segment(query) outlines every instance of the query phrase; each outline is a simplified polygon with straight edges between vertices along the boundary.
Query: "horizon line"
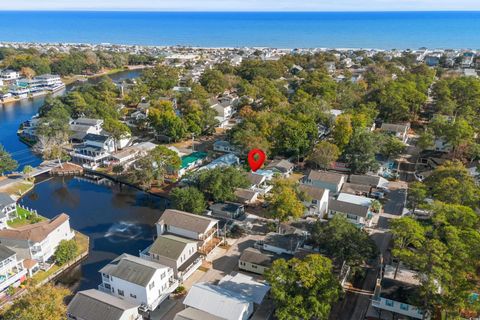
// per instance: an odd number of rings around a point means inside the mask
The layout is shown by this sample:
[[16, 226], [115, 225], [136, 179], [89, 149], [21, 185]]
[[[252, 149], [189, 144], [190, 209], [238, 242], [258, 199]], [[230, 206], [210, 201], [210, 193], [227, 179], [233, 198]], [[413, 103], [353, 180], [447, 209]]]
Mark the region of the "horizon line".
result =
[[164, 9], [144, 8], [140, 9], [126, 8], [107, 8], [103, 9], [99, 8], [92, 9], [82, 8], [61, 8], [59, 9], [53, 8], [51, 9], [12, 9], [4, 10], [0, 9], [0, 12], [8, 13], [9, 12], [86, 12], [127, 12], [150, 13], [429, 13], [480, 13], [480, 9], [470, 10], [455, 10], [443, 9], [433, 10], [429, 9], [427, 10], [420, 9], [410, 10], [307, 10], [294, 10], [290, 9], [280, 10], [220, 10], [200, 10], [190, 9], [186, 10], [176, 9]]

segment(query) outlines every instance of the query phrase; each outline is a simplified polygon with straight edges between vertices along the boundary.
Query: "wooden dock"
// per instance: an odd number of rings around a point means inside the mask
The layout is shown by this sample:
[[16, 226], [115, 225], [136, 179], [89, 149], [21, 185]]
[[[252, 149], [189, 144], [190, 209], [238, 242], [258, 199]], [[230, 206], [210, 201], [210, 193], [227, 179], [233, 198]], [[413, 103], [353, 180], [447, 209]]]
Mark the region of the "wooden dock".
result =
[[79, 175], [83, 174], [83, 167], [80, 166], [69, 162], [65, 163], [64, 163], [60, 166], [53, 168], [50, 172], [51, 175], [64, 176]]

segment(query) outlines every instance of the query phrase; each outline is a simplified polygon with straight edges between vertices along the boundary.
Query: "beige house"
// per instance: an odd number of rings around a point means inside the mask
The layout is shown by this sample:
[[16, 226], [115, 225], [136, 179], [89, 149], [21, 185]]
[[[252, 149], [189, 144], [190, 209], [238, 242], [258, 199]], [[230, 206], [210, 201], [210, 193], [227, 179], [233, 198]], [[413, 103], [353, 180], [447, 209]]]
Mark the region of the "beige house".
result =
[[238, 264], [239, 269], [250, 272], [263, 275], [265, 272], [271, 265], [273, 261], [273, 256], [269, 254], [263, 253], [261, 251], [254, 248], [246, 248], [243, 252], [239, 259], [239, 266]]

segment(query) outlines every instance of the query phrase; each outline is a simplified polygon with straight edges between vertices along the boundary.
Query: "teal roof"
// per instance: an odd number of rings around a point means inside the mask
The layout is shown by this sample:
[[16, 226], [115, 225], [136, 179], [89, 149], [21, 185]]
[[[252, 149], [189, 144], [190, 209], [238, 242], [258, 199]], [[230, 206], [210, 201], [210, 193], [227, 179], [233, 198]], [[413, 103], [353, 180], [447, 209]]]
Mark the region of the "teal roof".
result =
[[184, 156], [181, 157], [182, 163], [181, 168], [183, 169], [188, 167], [190, 164], [207, 157], [207, 153], [203, 152], [194, 152], [194, 153]]

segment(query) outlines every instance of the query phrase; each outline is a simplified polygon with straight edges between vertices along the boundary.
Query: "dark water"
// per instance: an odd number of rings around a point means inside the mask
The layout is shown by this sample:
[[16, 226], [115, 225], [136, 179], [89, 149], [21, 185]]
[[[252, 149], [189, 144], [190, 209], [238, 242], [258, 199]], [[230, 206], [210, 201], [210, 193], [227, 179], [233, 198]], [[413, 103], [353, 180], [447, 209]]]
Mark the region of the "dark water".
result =
[[126, 186], [122, 186], [105, 179], [97, 183], [84, 178], [70, 177], [55, 177], [39, 183], [19, 202], [23, 205], [36, 209], [41, 215], [51, 218], [63, 212], [69, 214], [71, 227], [89, 236], [91, 248], [89, 257], [82, 263], [81, 267], [66, 275], [60, 280], [65, 282], [73, 280], [74, 284], [73, 289], [80, 290], [97, 287], [101, 281], [98, 270], [123, 252], [135, 255], [152, 243], [154, 232], [154, 225], [165, 208], [165, 199], [154, 197]]
[[[51, 218], [61, 213], [67, 213], [71, 218], [70, 222], [71, 227], [89, 236], [91, 241], [91, 250], [88, 259], [83, 262], [81, 266], [60, 280], [65, 282], [73, 279], [72, 290], [94, 288], [101, 282], [97, 271], [115, 257], [124, 252], [137, 255], [139, 251], [151, 244], [154, 231], [153, 226], [164, 208], [164, 200], [130, 188], [104, 180], [99, 184], [87, 179], [70, 177], [48, 178], [38, 183], [33, 190], [20, 200], [21, 204], [38, 211], [41, 215]], [[18, 139], [16, 133], [20, 123], [31, 118], [42, 104], [44, 99], [40, 98], [33, 100], [27, 100], [0, 107], [0, 141], [19, 163], [23, 166], [28, 164], [35, 165], [41, 162], [40, 158], [31, 152], [29, 148]], [[129, 71], [110, 76], [115, 81], [120, 81], [124, 79], [138, 77], [141, 71]]]
[[288, 48], [310, 48], [315, 47], [400, 49], [425, 47], [434, 48], [478, 48], [480, 41], [480, 12], [24, 12], [0, 12], [0, 41], [25, 42], [108, 43], [151, 45], [179, 45], [213, 47], [226, 47], [262, 46]]

